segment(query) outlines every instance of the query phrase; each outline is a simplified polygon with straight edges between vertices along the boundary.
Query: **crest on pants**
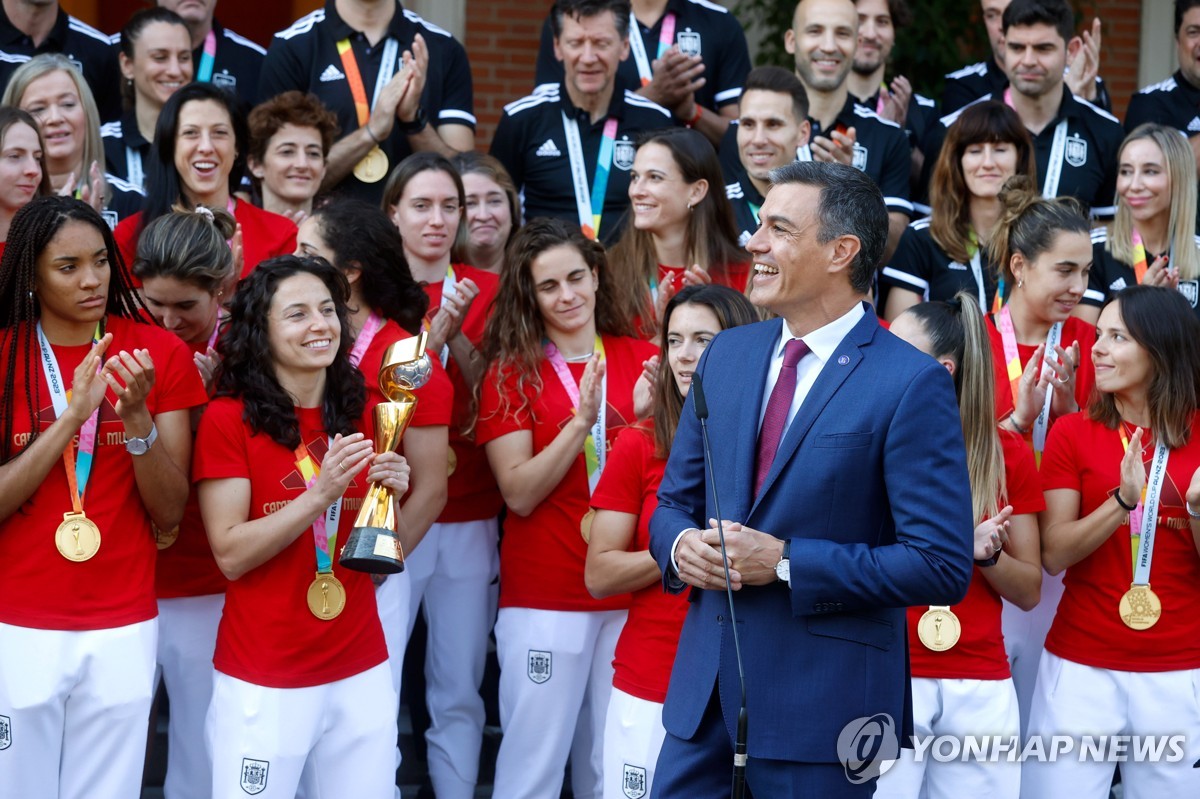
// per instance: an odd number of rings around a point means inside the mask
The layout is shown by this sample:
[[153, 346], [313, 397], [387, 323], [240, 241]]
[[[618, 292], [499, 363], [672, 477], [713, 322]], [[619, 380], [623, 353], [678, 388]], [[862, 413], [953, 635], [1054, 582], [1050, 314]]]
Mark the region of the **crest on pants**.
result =
[[8, 749], [11, 745], [11, 721], [9, 717], [0, 714], [0, 750]]
[[646, 795], [646, 769], [628, 764], [623, 765], [622, 789], [624, 796], [630, 799], [640, 799]]
[[247, 758], [243, 758], [241, 773], [241, 787], [247, 794], [254, 795], [261, 793], [266, 788], [269, 768], [269, 762]]
[[545, 651], [530, 650], [528, 654], [528, 678], [536, 684], [542, 684], [548, 681], [552, 675], [552, 653]]

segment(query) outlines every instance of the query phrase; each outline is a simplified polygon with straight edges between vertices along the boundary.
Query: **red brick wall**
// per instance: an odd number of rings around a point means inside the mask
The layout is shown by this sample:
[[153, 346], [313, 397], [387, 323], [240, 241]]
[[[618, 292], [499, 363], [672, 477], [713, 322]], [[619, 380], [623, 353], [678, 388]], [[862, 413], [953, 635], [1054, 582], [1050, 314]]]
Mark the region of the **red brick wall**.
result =
[[[1075, 4], [1082, 16], [1081, 29], [1090, 29], [1092, 19], [1098, 16], [1102, 22], [1101, 73], [1108, 85], [1113, 101], [1113, 113], [1123, 120], [1130, 96], [1138, 90], [1138, 58], [1141, 29], [1141, 0], [1081, 0]], [[1163, 46], [1172, 46], [1164, 37]], [[1164, 2], [1167, 0], [1149, 0], [1153, 2]]]
[[476, 115], [478, 119], [477, 144], [482, 151], [487, 149], [505, 104], [529, 94], [534, 84], [534, 71], [541, 29], [551, 3], [546, 0], [489, 0], [485, 2], [469, 1], [464, 44], [470, 59], [474, 85]]

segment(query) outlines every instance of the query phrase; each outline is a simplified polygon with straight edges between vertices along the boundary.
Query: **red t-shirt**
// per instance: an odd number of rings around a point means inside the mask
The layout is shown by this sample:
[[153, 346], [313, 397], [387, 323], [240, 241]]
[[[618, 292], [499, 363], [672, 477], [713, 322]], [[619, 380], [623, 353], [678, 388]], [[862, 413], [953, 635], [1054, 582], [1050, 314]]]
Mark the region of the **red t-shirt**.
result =
[[[156, 572], [156, 595], [161, 599], [201, 596], [224, 593], [228, 582], [215, 562], [202, 520], [197, 493], [194, 489], [190, 491], [176, 541], [166, 549], [159, 550]], [[204, 354], [207, 350], [207, 340], [194, 344], [187, 344], [190, 352]]]
[[[295, 253], [297, 228], [291, 220], [281, 215], [266, 211], [240, 199], [236, 203], [233, 216], [243, 229], [243, 268], [241, 277], [246, 277], [260, 262], [276, 256]], [[139, 212], [122, 220], [113, 231], [114, 238], [127, 267], [131, 270], [136, 253], [142, 214]], [[134, 277], [135, 285], [141, 285]]]
[[[132, 456], [126, 452], [124, 427], [115, 410], [116, 397], [110, 389], [100, 407], [98, 436], [90, 478], [83, 501], [84, 513], [100, 528], [101, 544], [95, 557], [80, 563], [68, 561], [55, 548], [55, 531], [73, 505], [63, 462], [58, 460], [30, 499], [0, 524], [0, 563], [4, 563], [4, 596], [0, 603], [0, 622], [31, 628], [74, 631], [114, 628], [156, 617], [155, 578], [156, 548], [150, 520], [137, 489]], [[148, 350], [155, 366], [155, 382], [145, 402], [152, 415], [196, 407], [208, 400], [186, 344], [159, 327], [110, 316], [105, 329], [114, 336], [107, 352], [111, 355], [141, 347]], [[39, 429], [45, 432], [56, 418], [35, 341], [32, 364], [16, 375], [13, 419], [14, 453], [22, 452], [29, 438], [25, 385], [34, 381]], [[69, 347], [52, 346], [60, 374], [69, 380], [91, 345]]]
[[[446, 369], [454, 388], [454, 401], [449, 441], [456, 465], [449, 478], [447, 503], [437, 522], [454, 523], [497, 517], [503, 505], [503, 501], [482, 447], [461, 431], [469, 421], [474, 390], [467, 382], [452, 355], [447, 360]], [[470, 278], [481, 289], [463, 323], [462, 332], [477, 349], [481, 348], [484, 330], [499, 284], [498, 275], [463, 264], [454, 264], [455, 280]], [[428, 319], [440, 308], [442, 296], [442, 281], [436, 281], [423, 286], [430, 300]]]
[[[505, 520], [501, 554], [500, 606], [569, 611], [600, 611], [629, 607], [628, 594], [597, 600], [588, 593], [583, 579], [587, 547], [579, 527], [589, 505], [589, 490], [583, 448], [561, 481], [528, 517], [509, 512]], [[501, 411], [501, 396], [507, 396], [514, 404], [518, 400], [517, 378], [509, 373], [500, 384], [498, 365], [491, 366], [482, 385], [476, 440], [481, 446], [506, 434], [526, 430], [533, 432], [533, 455], [545, 449], [574, 414], [573, 404], [548, 359], [543, 358], [539, 372], [542, 390], [524, 389], [532, 408], [515, 414]], [[658, 348], [636, 339], [603, 335], [607, 367], [606, 446], [610, 448], [620, 430], [634, 421], [632, 390], [644, 363]], [[586, 363], [568, 364], [576, 383], [581, 379]]]
[[[368, 574], [344, 569], [338, 561], [337, 548], [347, 541], [367, 487], [365, 474], [356, 477], [344, 495], [336, 541], [330, 545], [334, 575], [344, 586], [347, 594], [344, 612], [328, 622], [316, 618], [310, 611], [305, 597], [317, 571], [314, 540], [311, 526], [274, 557], [229, 584], [217, 638], [214, 665], [221, 673], [266, 687], [293, 688], [325, 684], [356, 675], [387, 660], [387, 651], [376, 609], [373, 585]], [[243, 418], [243, 401], [219, 397], [210, 403], [202, 418], [195, 449], [194, 480], [243, 478], [251, 481], [250, 521], [263, 518], [300, 496], [306, 490], [292, 450], [273, 441], [266, 433], [253, 434]], [[296, 408], [302, 439], [314, 460], [322, 460], [328, 448], [320, 409]], [[369, 430], [371, 401], [358, 428]]]
[[[635, 697], [662, 704], [665, 699], [681, 628], [688, 609], [686, 594], [669, 594], [657, 582], [633, 593], [627, 620], [616, 646], [613, 686]], [[649, 548], [649, 523], [657, 504], [657, 493], [667, 461], [655, 457], [654, 427], [651, 421], [625, 428], [618, 436], [609, 455], [610, 459], [591, 499], [592, 508], [637, 515], [637, 526], [629, 550], [643, 552]]]
[[[1157, 672], [1200, 667], [1200, 563], [1185, 509], [1185, 492], [1200, 463], [1200, 438], [1194, 433], [1187, 446], [1171, 451], [1161, 492], [1150, 579], [1151, 587], [1162, 603], [1162, 615], [1154, 626], [1141, 632], [1128, 628], [1118, 616], [1119, 601], [1133, 581], [1133, 556], [1127, 520], [1091, 554], [1065, 571], [1064, 592], [1046, 642], [1046, 649], [1063, 658], [1092, 667], [1135, 672]], [[1080, 493], [1080, 519], [1094, 511], [1120, 483], [1120, 463], [1124, 450], [1119, 433], [1079, 413], [1065, 416], [1051, 430], [1041, 467], [1043, 490], [1069, 489]], [[1152, 441], [1143, 454], [1148, 473], [1155, 448]], [[1200, 412], [1193, 417], [1192, 431], [1200, 430]]]
[[[1095, 339], [1095, 327], [1076, 317], [1070, 317], [1064, 322], [1060, 344], [1065, 349], [1077, 340], [1080, 346], [1080, 363], [1076, 373], [1075, 397], [1081, 409], [1086, 408], [1089, 402], [1094, 382], [1094, 369], [1090, 355]], [[1002, 338], [993, 317], [989, 315], [988, 329], [995, 371], [997, 419], [1001, 419], [1009, 415], [1014, 408], [1013, 394], [1008, 376]], [[1019, 360], [1024, 369], [1037, 346], [1018, 345]]]
[[[910, 665], [912, 677], [993, 680], [1009, 678], [1010, 671], [1001, 629], [1002, 599], [979, 567], [974, 567], [972, 579], [966, 596], [962, 602], [951, 607], [961, 624], [961, 639], [951, 649], [940, 652], [930, 650], [922, 644], [917, 633], [917, 623], [929, 606], [909, 607], [908, 613]], [[1010, 431], [1000, 430], [1004, 458], [1007, 501], [1000, 503], [1012, 505], [1014, 515], [1037, 514], [1046, 508], [1039, 477], [1031, 450], [1020, 436]]]

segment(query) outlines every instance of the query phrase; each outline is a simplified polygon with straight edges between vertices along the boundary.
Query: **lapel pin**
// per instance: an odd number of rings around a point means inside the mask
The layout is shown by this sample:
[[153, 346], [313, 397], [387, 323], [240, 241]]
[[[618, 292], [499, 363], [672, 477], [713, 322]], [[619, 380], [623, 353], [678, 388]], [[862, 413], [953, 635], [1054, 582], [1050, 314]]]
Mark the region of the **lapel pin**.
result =
[[848, 364], [850, 360], [847, 355], [841, 355], [838, 359], [838, 363], [843, 366]]

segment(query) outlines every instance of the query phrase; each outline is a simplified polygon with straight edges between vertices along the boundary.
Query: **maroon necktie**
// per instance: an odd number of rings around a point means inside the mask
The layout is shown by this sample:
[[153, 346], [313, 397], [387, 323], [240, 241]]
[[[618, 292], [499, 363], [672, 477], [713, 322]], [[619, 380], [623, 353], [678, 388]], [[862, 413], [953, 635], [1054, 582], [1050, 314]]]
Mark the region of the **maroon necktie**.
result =
[[808, 346], [800, 339], [793, 338], [784, 345], [783, 365], [769, 398], [758, 441], [755, 483], [755, 497], [759, 493], [772, 464], [785, 430], [788, 414], [794, 397], [797, 381], [797, 364], [810, 351]]

